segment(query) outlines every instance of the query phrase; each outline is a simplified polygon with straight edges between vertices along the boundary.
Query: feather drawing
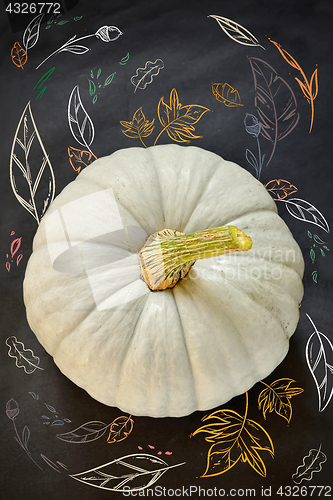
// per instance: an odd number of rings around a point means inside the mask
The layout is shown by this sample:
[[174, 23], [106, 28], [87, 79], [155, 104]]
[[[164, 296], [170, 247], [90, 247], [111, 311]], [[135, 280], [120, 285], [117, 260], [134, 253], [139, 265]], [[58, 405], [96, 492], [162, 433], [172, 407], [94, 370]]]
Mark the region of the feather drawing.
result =
[[153, 62], [147, 61], [144, 68], [138, 68], [135, 75], [131, 77], [131, 83], [135, 86], [134, 93], [138, 89], [145, 89], [148, 84], [152, 83], [153, 77], [159, 74], [160, 70], [164, 68], [164, 63], [161, 59], [157, 59]]
[[238, 43], [249, 46], [256, 46], [260, 47], [265, 50], [265, 49], [253, 35], [245, 28], [239, 24], [227, 18], [215, 15], [209, 15], [208, 17], [215, 19], [221, 28], [225, 33], [228, 36], [233, 40]]
[[319, 210], [311, 204], [305, 200], [297, 198], [289, 198], [285, 199], [277, 200], [285, 203], [285, 206], [288, 212], [296, 219], [316, 225], [328, 233], [330, 232], [329, 226], [326, 220]]
[[314, 331], [309, 338], [305, 350], [306, 360], [311, 374], [314, 380], [317, 389], [319, 405], [319, 411], [323, 412], [328, 405], [333, 395], [333, 346], [330, 340], [323, 333], [319, 332], [314, 323], [308, 314], [306, 314], [314, 329]]
[[247, 463], [262, 477], [266, 477], [266, 466], [259, 452], [268, 451], [273, 458], [274, 454], [274, 448], [272, 440], [266, 430], [260, 425], [254, 421], [247, 418], [248, 408], [248, 395], [246, 392], [246, 406], [245, 415], [243, 416], [232, 410], [218, 410], [207, 416], [202, 419], [207, 424], [197, 429], [190, 437], [202, 432], [207, 434], [206, 441], [213, 443], [208, 451], [206, 471], [201, 477], [209, 477], [219, 475], [227, 472], [239, 462]]
[[315, 472], [320, 472], [322, 469], [322, 464], [327, 461], [327, 457], [321, 450], [321, 444], [319, 449], [311, 449], [308, 454], [303, 459], [302, 465], [298, 466], [296, 472], [291, 476], [295, 484], [300, 484], [304, 480], [308, 481], [312, 480], [313, 474]]
[[53, 169], [36, 126], [29, 102], [23, 112], [14, 136], [10, 158], [10, 181], [15, 196], [19, 202], [36, 220], [38, 224], [54, 197], [55, 191], [55, 179]]
[[161, 458], [153, 455], [142, 453], [138, 453], [121, 457], [103, 465], [74, 475], [70, 475], [72, 478], [91, 486], [106, 490], [122, 492], [139, 491], [147, 488], [153, 484], [166, 472], [172, 468], [184, 465], [184, 463], [180, 463], [175, 465], [169, 465]]
[[92, 155], [94, 155], [90, 148], [90, 146], [93, 142], [95, 133], [93, 123], [91, 119], [85, 109], [82, 103], [79, 91], [79, 86], [75, 86], [71, 93], [68, 104], [68, 119], [69, 127], [71, 131], [73, 136], [79, 144], [87, 148]]
[[16, 358], [16, 367], [24, 369], [25, 373], [31, 374], [37, 369], [43, 370], [43, 368], [39, 367], [40, 360], [39, 357], [35, 356], [31, 349], [26, 349], [23, 343], [18, 341], [15, 336], [11, 336], [6, 339], [6, 344], [9, 348], [8, 353], [9, 357]]
[[40, 14], [34, 18], [28, 25], [23, 34], [23, 44], [26, 52], [33, 47], [37, 43], [39, 36], [40, 31], [40, 27], [44, 14]]
[[253, 75], [255, 88], [255, 105], [259, 118], [259, 122], [261, 126], [261, 133], [272, 145], [271, 155], [267, 161], [266, 165], [268, 165], [272, 158], [276, 148], [277, 142], [285, 138], [296, 126], [299, 120], [299, 114], [297, 110], [297, 104], [295, 96], [291, 88], [285, 80], [279, 76], [275, 70], [267, 63], [261, 59], [250, 57], [249, 60]]

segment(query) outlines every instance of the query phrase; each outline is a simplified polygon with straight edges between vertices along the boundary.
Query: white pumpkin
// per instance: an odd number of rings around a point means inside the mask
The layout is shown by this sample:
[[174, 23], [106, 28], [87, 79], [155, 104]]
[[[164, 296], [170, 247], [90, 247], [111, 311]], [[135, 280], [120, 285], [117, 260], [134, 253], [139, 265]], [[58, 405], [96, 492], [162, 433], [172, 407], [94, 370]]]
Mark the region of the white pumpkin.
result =
[[[304, 264], [301, 252], [289, 229], [277, 213], [275, 204], [263, 185], [244, 169], [200, 148], [163, 145], [146, 148], [128, 148], [97, 160], [85, 169], [57, 197], [42, 220], [36, 234], [24, 281], [24, 297], [29, 325], [41, 343], [64, 374], [98, 401], [135, 415], [181, 417], [194, 411], [213, 408], [250, 389], [252, 385], [269, 375], [284, 358], [299, 318], [299, 306], [303, 293], [302, 280]], [[251, 250], [196, 260], [185, 277], [172, 288], [153, 292], [142, 278], [138, 254], [150, 234], [167, 228], [186, 234], [226, 225], [236, 226], [250, 237], [253, 244]]]

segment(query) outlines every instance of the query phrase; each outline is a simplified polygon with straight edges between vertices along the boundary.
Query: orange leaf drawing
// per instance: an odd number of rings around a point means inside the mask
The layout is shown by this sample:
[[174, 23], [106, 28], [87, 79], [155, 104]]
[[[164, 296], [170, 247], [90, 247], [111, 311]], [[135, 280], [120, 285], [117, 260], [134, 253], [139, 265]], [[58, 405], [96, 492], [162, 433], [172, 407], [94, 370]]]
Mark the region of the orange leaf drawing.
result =
[[120, 121], [121, 126], [126, 130], [122, 130], [123, 134], [131, 138], [139, 138], [144, 146], [146, 147], [142, 139], [144, 137], [148, 137], [152, 132], [154, 128], [154, 124], [155, 118], [151, 122], [147, 121], [141, 106], [134, 114], [131, 122]]
[[85, 167], [92, 163], [92, 162], [98, 158], [95, 155], [90, 152], [86, 150], [81, 150], [70, 146], [68, 149], [69, 160], [72, 167], [75, 171], [79, 173], [80, 172], [82, 167]]
[[16, 66], [21, 68], [24, 69], [23, 66], [27, 61], [27, 56], [28, 58], [26, 51], [20, 46], [19, 42], [15, 42], [13, 47], [11, 50], [11, 57], [13, 62]]
[[107, 440], [108, 443], [113, 443], [122, 441], [127, 438], [133, 429], [134, 422], [131, 416], [121, 416], [116, 418], [112, 423], [110, 427], [110, 431]]
[[227, 83], [221, 84], [223, 83], [212, 83], [212, 91], [216, 99], [224, 104], [228, 107], [232, 107], [243, 106], [241, 103], [241, 99], [238, 91], [232, 87]]
[[270, 39], [268, 40], [275, 45], [283, 57], [287, 62], [291, 66], [296, 69], [300, 72], [303, 78], [304, 82], [303, 82], [295, 76], [295, 79], [298, 83], [303, 93], [307, 99], [311, 106], [311, 119], [309, 133], [311, 133], [314, 117], [314, 101], [318, 94], [318, 73], [317, 68], [313, 73], [309, 82], [304, 72], [301, 67], [297, 62], [288, 52], [283, 49], [281, 45], [274, 41]]
[[284, 199], [289, 195], [298, 191], [298, 188], [292, 184], [288, 181], [283, 179], [274, 179], [270, 181], [265, 185], [266, 189], [270, 192], [274, 200], [279, 200]]
[[267, 387], [259, 394], [258, 403], [259, 409], [262, 408], [264, 419], [268, 410], [271, 414], [274, 410], [278, 415], [287, 420], [289, 425], [292, 415], [292, 407], [290, 401], [291, 397], [298, 395], [303, 392], [302, 388], [289, 387], [294, 381], [293, 379], [285, 378], [275, 380], [272, 384], [268, 385], [262, 382]]
[[164, 97], [161, 98], [158, 104], [158, 118], [163, 127], [162, 131], [158, 135], [154, 143], [154, 146], [163, 132], [166, 131], [169, 137], [176, 142], [185, 143], [190, 142], [190, 139], [197, 139], [203, 137], [194, 135], [195, 129], [194, 125], [200, 120], [204, 113], [211, 110], [203, 106], [194, 104], [182, 106], [179, 101], [178, 94], [175, 88], [170, 93], [169, 104], [164, 102]]
[[218, 410], [207, 416], [202, 419], [204, 421], [214, 420], [196, 430], [192, 435], [193, 436], [201, 432], [207, 433], [206, 441], [215, 443], [209, 449], [207, 457], [207, 467], [202, 477], [209, 477], [219, 475], [228, 471], [240, 461], [245, 463], [246, 462], [260, 475], [266, 477], [266, 467], [262, 458], [259, 452], [266, 451], [270, 453], [273, 458], [274, 454], [274, 448], [272, 440], [266, 430], [256, 422], [247, 418], [248, 404], [248, 395], [246, 392], [246, 409], [244, 417], [232, 410]]

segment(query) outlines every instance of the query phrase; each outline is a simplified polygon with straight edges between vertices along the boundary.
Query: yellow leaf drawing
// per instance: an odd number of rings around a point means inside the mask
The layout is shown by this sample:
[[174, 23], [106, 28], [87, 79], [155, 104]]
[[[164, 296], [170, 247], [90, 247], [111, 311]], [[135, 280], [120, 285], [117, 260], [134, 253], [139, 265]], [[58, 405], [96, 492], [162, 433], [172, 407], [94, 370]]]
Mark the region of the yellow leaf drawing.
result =
[[269, 435], [265, 429], [253, 420], [247, 419], [248, 403], [248, 396], [246, 392], [246, 409], [244, 417], [232, 410], [218, 410], [203, 418], [203, 421], [212, 421], [198, 429], [191, 435], [193, 436], [201, 432], [208, 434], [205, 441], [213, 443], [208, 452], [207, 459], [207, 467], [202, 477], [209, 477], [219, 475], [228, 471], [240, 461], [245, 463], [246, 462], [260, 475], [266, 477], [266, 466], [259, 452], [265, 451], [269, 452], [273, 458], [274, 454], [274, 448], [273, 443]]
[[302, 388], [289, 387], [295, 380], [287, 378], [283, 378], [277, 380], [270, 385], [268, 385], [262, 382], [267, 387], [259, 394], [258, 403], [259, 409], [262, 409], [264, 418], [266, 418], [267, 410], [271, 413], [274, 411], [280, 416], [287, 420], [288, 424], [290, 422], [292, 415], [291, 397], [295, 396], [303, 392]]
[[232, 87], [227, 83], [212, 83], [212, 91], [216, 99], [224, 104], [228, 107], [232, 107], [243, 106], [241, 103], [241, 99], [238, 91]]
[[203, 137], [201, 136], [194, 135], [195, 129], [194, 125], [200, 120], [204, 113], [211, 110], [203, 106], [194, 104], [182, 106], [179, 101], [178, 94], [175, 88], [170, 92], [169, 105], [165, 102], [163, 97], [159, 100], [157, 111], [159, 120], [163, 127], [162, 131], [158, 135], [154, 143], [154, 146], [163, 132], [166, 131], [169, 137], [173, 140], [180, 143], [188, 143], [192, 139], [197, 139]]
[[134, 114], [131, 122], [120, 121], [121, 126], [126, 130], [121, 130], [127, 137], [132, 138], [139, 138], [143, 145], [146, 147], [142, 139], [144, 137], [148, 137], [152, 132], [154, 128], [154, 124], [155, 118], [151, 122], [147, 121], [141, 106]]

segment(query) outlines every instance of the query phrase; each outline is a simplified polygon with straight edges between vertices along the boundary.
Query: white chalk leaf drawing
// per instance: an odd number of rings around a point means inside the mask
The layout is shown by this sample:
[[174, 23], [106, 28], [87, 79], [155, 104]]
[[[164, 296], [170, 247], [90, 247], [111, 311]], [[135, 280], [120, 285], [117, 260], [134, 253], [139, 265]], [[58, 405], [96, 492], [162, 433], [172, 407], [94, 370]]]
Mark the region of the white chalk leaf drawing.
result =
[[[161, 458], [153, 455], [142, 453], [138, 453], [121, 457], [103, 465], [74, 475], [70, 475], [72, 478], [91, 486], [111, 491], [125, 492], [142, 490], [154, 484], [164, 473], [170, 469], [184, 464], [185, 462], [170, 466]], [[124, 489], [125, 485], [128, 488]]]
[[328, 405], [333, 395], [333, 346], [330, 340], [323, 333], [319, 332], [309, 315], [306, 314], [314, 329], [314, 331], [309, 338], [305, 350], [307, 364], [315, 382], [318, 394], [319, 404], [319, 411], [322, 412]]
[[238, 43], [249, 46], [256, 46], [260, 47], [265, 50], [265, 49], [254, 36], [251, 32], [239, 24], [227, 18], [215, 15], [209, 15], [208, 17], [215, 19], [221, 28], [225, 33], [228, 36], [233, 40]]
[[26, 29], [23, 34], [23, 44], [26, 52], [30, 49], [37, 43], [39, 36], [40, 31], [40, 27], [44, 14], [40, 14], [34, 18], [28, 25]]
[[39, 367], [40, 360], [39, 357], [35, 356], [31, 349], [26, 349], [23, 343], [17, 340], [16, 336], [11, 336], [6, 339], [6, 344], [9, 348], [8, 355], [11, 357], [16, 359], [16, 367], [24, 369], [25, 373], [31, 374], [37, 369], [43, 370], [43, 368]]
[[12, 146], [10, 158], [10, 181], [15, 196], [19, 202], [36, 220], [38, 224], [52, 201], [55, 193], [55, 179], [53, 169], [45, 149], [32, 114], [31, 107], [29, 102], [23, 112], [16, 130]]
[[314, 472], [320, 472], [322, 469], [322, 464], [327, 461], [327, 457], [321, 450], [321, 444], [319, 449], [311, 449], [308, 454], [303, 459], [302, 465], [298, 466], [296, 472], [291, 476], [295, 484], [300, 484], [303, 480], [310, 481], [312, 478]]
[[138, 89], [145, 89], [147, 85], [153, 81], [153, 77], [159, 74], [160, 70], [164, 68], [164, 63], [161, 59], [157, 59], [153, 62], [147, 61], [144, 68], [138, 68], [135, 75], [131, 77], [131, 83], [135, 86], [134, 93]]
[[328, 233], [330, 232], [329, 226], [325, 218], [318, 209], [311, 204], [305, 200], [298, 198], [287, 198], [289, 199], [275, 200], [284, 202], [287, 210], [290, 214], [297, 219], [316, 225]]
[[85, 109], [82, 103], [79, 91], [79, 86], [75, 86], [71, 93], [68, 104], [68, 119], [69, 127], [71, 131], [73, 136], [79, 144], [85, 147], [92, 153], [90, 146], [94, 139], [95, 132], [93, 123], [91, 119]]
[[90, 421], [84, 424], [83, 424], [72, 431], [65, 433], [61, 434], [57, 434], [57, 438], [63, 441], [77, 444], [88, 443], [100, 438], [105, 434], [108, 429], [110, 425], [100, 421]]

